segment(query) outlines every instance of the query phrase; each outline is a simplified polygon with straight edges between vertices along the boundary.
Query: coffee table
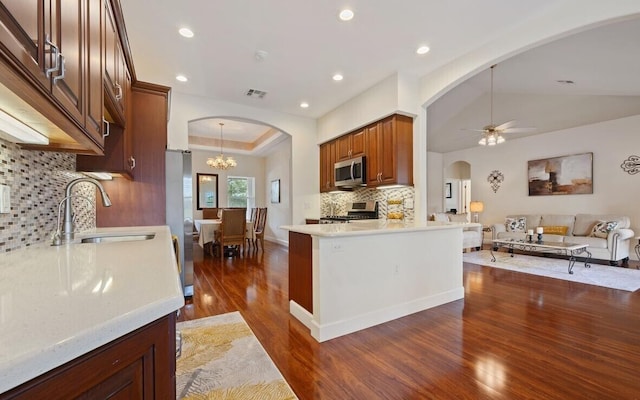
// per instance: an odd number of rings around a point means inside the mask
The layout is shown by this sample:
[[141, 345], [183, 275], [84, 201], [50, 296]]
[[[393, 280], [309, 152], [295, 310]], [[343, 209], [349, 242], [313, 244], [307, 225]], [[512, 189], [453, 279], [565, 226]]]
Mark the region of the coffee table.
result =
[[494, 239], [490, 250], [492, 258], [491, 261], [495, 263], [496, 259], [493, 250], [502, 247], [507, 248], [512, 258], [514, 256], [513, 249], [525, 251], [552, 253], [568, 256], [569, 260], [568, 273], [573, 274], [572, 270], [576, 260], [576, 256], [586, 252], [584, 264], [586, 268], [590, 268], [589, 262], [591, 258], [591, 253], [587, 250], [588, 244], [578, 244], [562, 242], [542, 241], [528, 241], [509, 239]]

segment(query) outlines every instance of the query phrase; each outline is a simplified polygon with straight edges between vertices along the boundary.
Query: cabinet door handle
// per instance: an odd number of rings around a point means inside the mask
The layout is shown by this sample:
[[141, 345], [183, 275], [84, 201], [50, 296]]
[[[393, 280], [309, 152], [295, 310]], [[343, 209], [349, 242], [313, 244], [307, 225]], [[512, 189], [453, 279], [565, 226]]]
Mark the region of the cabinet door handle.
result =
[[115, 96], [116, 100], [121, 100], [123, 96], [123, 91], [121, 86], [119, 83], [115, 83], [115, 87], [117, 91], [117, 93]]
[[58, 53], [60, 61], [60, 69], [61, 73], [57, 76], [53, 78], [54, 85], [58, 80], [64, 79], [65, 75], [65, 59], [63, 54], [62, 53]]
[[110, 134], [110, 122], [103, 118], [103, 122], [105, 125], [105, 131], [103, 134], [103, 138], [105, 138], [109, 136]]
[[130, 159], [131, 169], [132, 171], [136, 166], [136, 161], [134, 157], [132, 156], [130, 156], [129, 161]]
[[53, 51], [54, 65], [50, 68], [46, 68], [45, 73], [47, 78], [51, 77], [52, 73], [58, 70], [59, 68], [59, 50], [57, 46], [52, 42], [51, 41], [49, 36], [47, 33], [45, 40], [45, 44], [46, 44], [50, 46], [52, 53]]

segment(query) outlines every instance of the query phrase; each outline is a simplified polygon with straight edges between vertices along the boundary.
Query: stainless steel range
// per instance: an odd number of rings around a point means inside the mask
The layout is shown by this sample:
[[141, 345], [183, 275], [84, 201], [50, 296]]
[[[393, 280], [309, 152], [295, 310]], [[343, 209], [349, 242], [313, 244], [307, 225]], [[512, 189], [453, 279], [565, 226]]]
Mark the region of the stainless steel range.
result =
[[367, 202], [353, 202], [350, 207], [346, 215], [332, 215], [320, 218], [320, 223], [324, 224], [335, 223], [347, 223], [352, 220], [374, 219], [378, 219], [378, 203], [374, 201], [369, 201]]

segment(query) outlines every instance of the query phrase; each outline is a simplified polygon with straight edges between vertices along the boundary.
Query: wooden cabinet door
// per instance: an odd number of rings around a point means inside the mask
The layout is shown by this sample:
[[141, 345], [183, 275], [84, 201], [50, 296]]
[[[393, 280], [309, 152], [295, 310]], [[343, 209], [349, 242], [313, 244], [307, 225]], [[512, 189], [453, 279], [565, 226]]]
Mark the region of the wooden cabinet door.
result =
[[361, 130], [361, 131], [342, 136], [336, 139], [336, 161], [346, 160], [351, 158], [361, 156], [365, 154], [365, 129]]
[[109, 3], [111, 1], [105, 1], [104, 34], [104, 47], [105, 51], [104, 58], [105, 62], [104, 71], [105, 105], [110, 114], [110, 119], [123, 127], [125, 123], [124, 91], [123, 82], [129, 71], [125, 72], [126, 68], [126, 64], [121, 46], [114, 14]]
[[86, 107], [86, 116], [85, 123], [86, 129], [89, 135], [100, 144], [104, 144], [103, 132], [104, 128], [103, 119], [103, 110], [104, 106], [103, 99], [103, 46], [102, 42], [103, 36], [103, 24], [102, 20], [103, 12], [103, 0], [86, 0], [86, 35], [87, 39], [86, 48], [87, 53], [86, 62], [86, 78], [87, 88], [85, 93]]
[[47, 399], [55, 400], [78, 399], [174, 399], [176, 395], [175, 376], [176, 361], [175, 357], [176, 345], [175, 338], [176, 316], [172, 313], [96, 349], [0, 395], [1, 400], [16, 400]]
[[378, 184], [392, 184], [396, 183], [396, 161], [397, 143], [396, 132], [394, 128], [394, 121], [391, 117], [382, 121], [378, 126], [379, 133], [378, 166], [379, 177], [378, 178]]
[[44, 35], [41, 22], [44, 18], [44, 2], [40, 1], [10, 0], [1, 0], [0, 5], [0, 39], [1, 49], [5, 56], [11, 58], [21, 69], [31, 82], [44, 89], [49, 87], [50, 81], [45, 75], [44, 70], [47, 65], [45, 61], [45, 47], [48, 51], [49, 47], [44, 44]]
[[339, 161], [346, 160], [351, 158], [351, 139], [350, 135], [346, 135], [340, 137], [335, 140], [336, 144], [336, 160]]
[[351, 134], [351, 156], [356, 157], [365, 155], [365, 146], [366, 142], [365, 138], [366, 134], [366, 130], [362, 128], [362, 130]]
[[124, 141], [124, 149], [123, 153], [124, 157], [123, 163], [125, 172], [133, 179], [135, 179], [136, 155], [136, 150], [133, 135], [132, 119], [131, 116], [133, 107], [131, 99], [132, 89], [132, 81], [128, 69], [125, 69], [123, 97], [125, 107], [124, 112], [125, 118]]
[[84, 44], [84, 25], [85, 19], [82, 15], [84, 0], [50, 0], [50, 13], [45, 19], [45, 35], [49, 35], [53, 44], [58, 48], [59, 54], [57, 63], [54, 56], [52, 62], [58, 66], [57, 70], [51, 73], [51, 92], [54, 98], [80, 125], [84, 127], [84, 106], [83, 102], [84, 78], [83, 69], [85, 65], [83, 59], [85, 55]]
[[382, 145], [382, 140], [381, 136], [382, 130], [377, 123], [366, 128], [366, 137], [367, 149], [366, 153], [367, 157], [366, 159], [367, 179], [367, 186], [377, 186], [379, 183], [381, 157]]
[[331, 173], [333, 170], [333, 166], [330, 168], [330, 143], [325, 143], [320, 145], [320, 179], [319, 183], [320, 187], [320, 192], [324, 192], [328, 191], [330, 187], [331, 177]]

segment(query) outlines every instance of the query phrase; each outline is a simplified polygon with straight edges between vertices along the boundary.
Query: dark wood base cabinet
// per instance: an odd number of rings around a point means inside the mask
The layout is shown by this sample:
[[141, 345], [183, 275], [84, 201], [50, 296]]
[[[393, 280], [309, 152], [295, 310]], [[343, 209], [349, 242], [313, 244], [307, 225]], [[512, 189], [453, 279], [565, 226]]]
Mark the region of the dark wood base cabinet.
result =
[[58, 399], [176, 399], [175, 366], [175, 333], [176, 321], [175, 312], [131, 333], [36, 378], [26, 383], [0, 395], [0, 399], [45, 399], [49, 400]]

